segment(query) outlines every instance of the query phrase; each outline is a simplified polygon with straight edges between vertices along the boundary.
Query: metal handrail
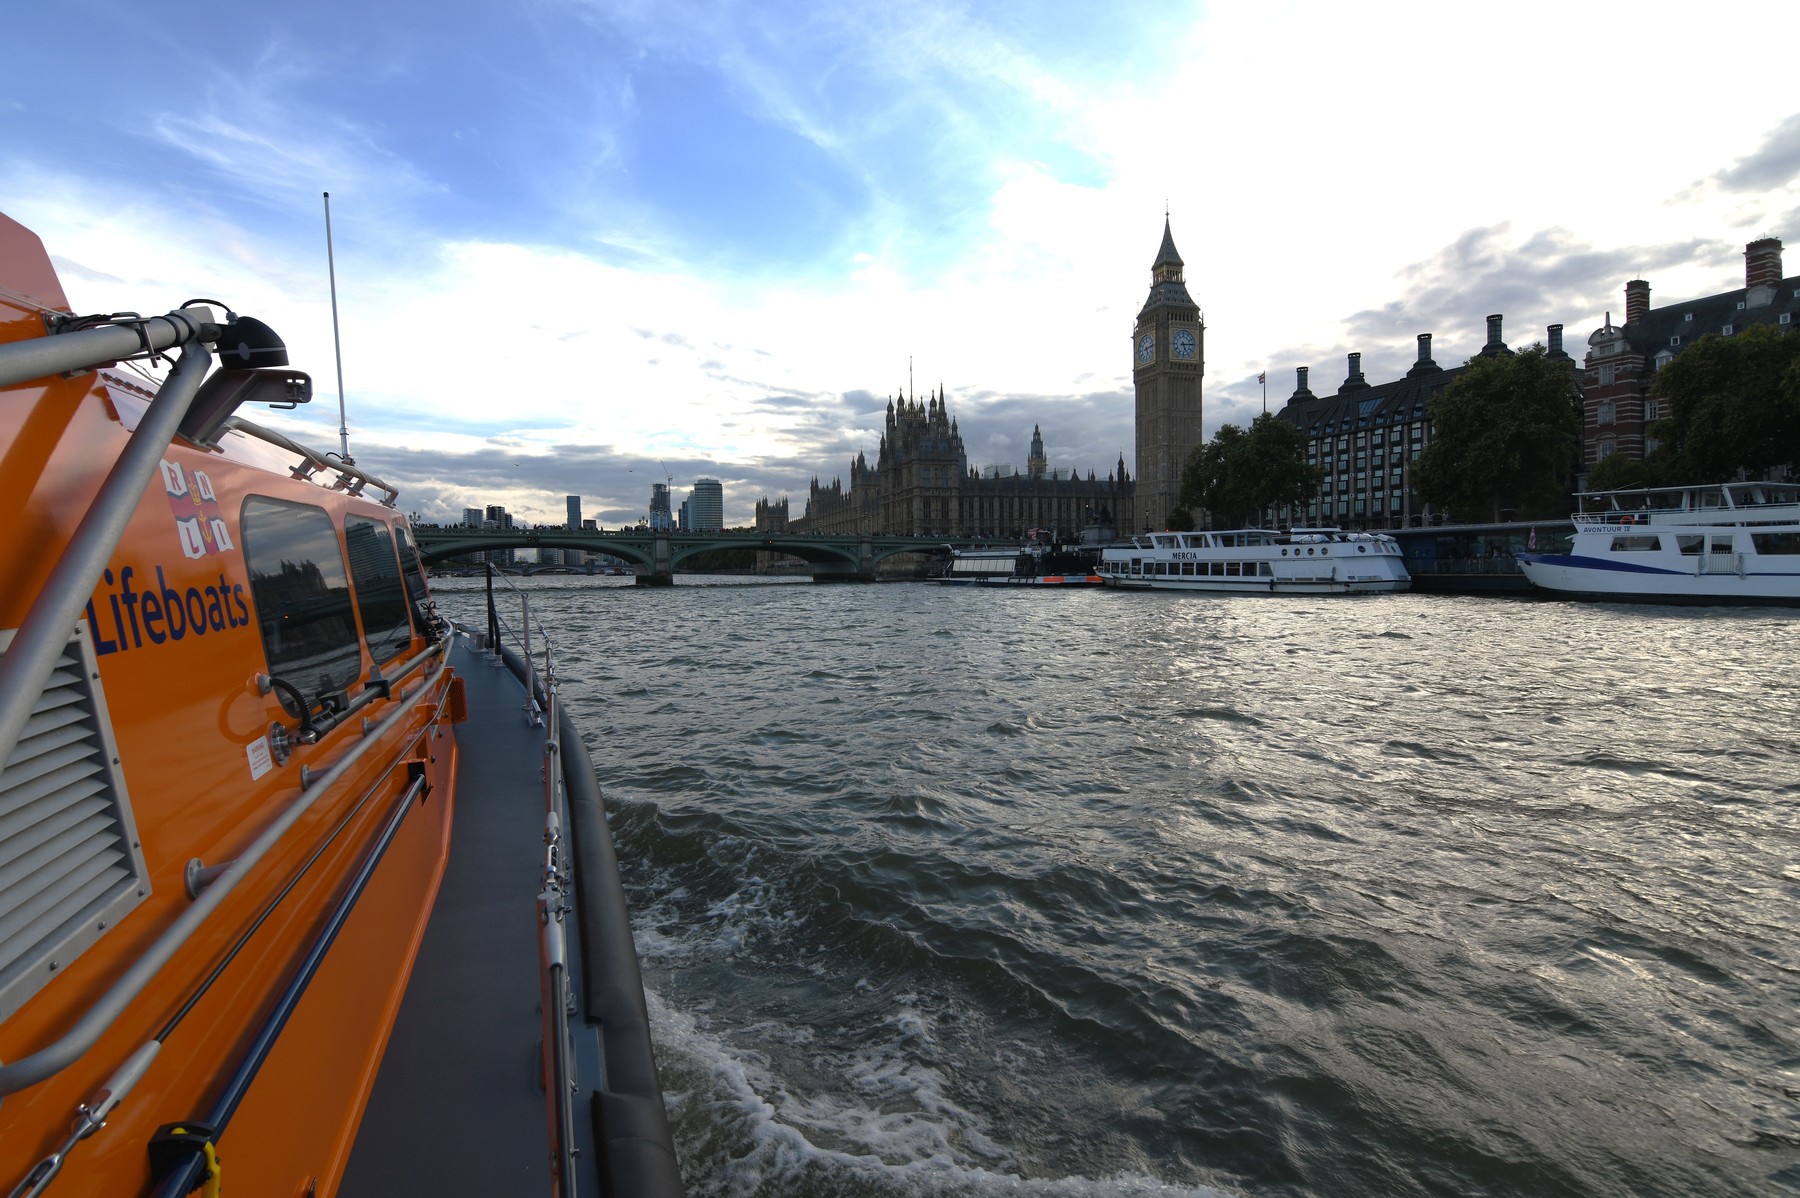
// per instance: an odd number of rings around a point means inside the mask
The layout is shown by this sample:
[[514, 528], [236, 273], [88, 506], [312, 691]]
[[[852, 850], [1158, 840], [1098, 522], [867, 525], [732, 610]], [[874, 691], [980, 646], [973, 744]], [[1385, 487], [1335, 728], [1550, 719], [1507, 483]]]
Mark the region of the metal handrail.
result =
[[[535, 725], [542, 722], [544, 707], [548, 705], [549, 683], [553, 675], [553, 653], [548, 633], [532, 613], [529, 596], [488, 563], [486, 572], [488, 647], [498, 661], [504, 639], [511, 642], [525, 666], [527, 695], [525, 709], [530, 720]], [[520, 601], [520, 628], [515, 630], [501, 615], [494, 591], [496, 577]], [[544, 683], [540, 683], [532, 646], [533, 628], [543, 646]], [[554, 736], [554, 724], [549, 735]]]
[[[0, 1097], [18, 1092], [64, 1070], [89, 1049], [210, 916], [281, 839], [390, 729], [413, 711], [413, 704], [402, 701], [367, 732], [346, 754], [301, 789], [300, 793], [176, 919], [62, 1037], [32, 1054], [0, 1066]], [[438, 655], [440, 668], [455, 638], [448, 638], [427, 653]]]
[[[427, 779], [421, 772], [389, 807], [386, 820], [341, 896], [285, 986], [217, 1098], [205, 1122], [212, 1140], [222, 1135], [317, 972], [397, 834], [416, 797], [427, 787]], [[164, 1178], [155, 1192], [158, 1198], [180, 1198], [198, 1187], [197, 1173], [205, 1159], [197, 1149]]]
[[[0, 765], [10, 759], [52, 671], [95, 588], [203, 380], [213, 356], [203, 343], [186, 342], [179, 360], [124, 447], [25, 616], [4, 659], [0, 659]], [[135, 347], [137, 333], [111, 326], [67, 335], [69, 342], [95, 334], [124, 334]], [[62, 342], [64, 338], [50, 338], [0, 347], [0, 351]], [[10, 357], [0, 357], [0, 385], [6, 384], [18, 371], [6, 371]], [[37, 369], [40, 358], [66, 362], [64, 354], [30, 356], [28, 369]], [[201, 326], [190, 324], [189, 336], [201, 336]], [[114, 341], [104, 338], [96, 344], [110, 348]], [[147, 325], [173, 322], [173, 315]]]
[[386, 493], [386, 498], [378, 501], [384, 506], [393, 508], [398, 495], [397, 488], [366, 472], [352, 463], [320, 453], [276, 431], [239, 416], [231, 416], [224, 421], [223, 426], [296, 454], [302, 458], [302, 465], [292, 469], [296, 478], [306, 479], [316, 472], [327, 470], [336, 472], [339, 476], [336, 489], [347, 489], [350, 494], [360, 494], [365, 486], [373, 486]]
[[[363, 708], [380, 699], [391, 697], [396, 687], [401, 685], [416, 671], [425, 666], [433, 655], [441, 652], [443, 645], [434, 642], [397, 666], [392, 674], [379, 674], [379, 666], [374, 676], [366, 680], [362, 691], [339, 710], [331, 712], [323, 712], [312, 718], [309, 725], [303, 722], [302, 728], [307, 729], [300, 738], [303, 743], [316, 743]], [[259, 686], [265, 694], [279, 684], [279, 680], [265, 674], [258, 674]]]
[[[520, 601], [520, 627], [516, 631], [501, 617], [493, 586], [496, 573], [489, 564], [487, 593], [490, 648], [497, 658], [505, 657], [502, 637], [510, 640], [524, 669], [527, 716], [545, 728], [542, 771], [545, 823], [542, 889], [537, 899], [539, 922], [540, 1005], [542, 1024], [541, 1079], [546, 1095], [546, 1122], [552, 1165], [552, 1194], [559, 1198], [576, 1194], [575, 1069], [570, 1045], [568, 927], [573, 907], [572, 868], [563, 833], [568, 818], [562, 760], [562, 721], [557, 693], [553, 648], [547, 632], [533, 616], [528, 595], [500, 575], [501, 580]], [[538, 675], [532, 645], [534, 627], [542, 647], [543, 673]]]

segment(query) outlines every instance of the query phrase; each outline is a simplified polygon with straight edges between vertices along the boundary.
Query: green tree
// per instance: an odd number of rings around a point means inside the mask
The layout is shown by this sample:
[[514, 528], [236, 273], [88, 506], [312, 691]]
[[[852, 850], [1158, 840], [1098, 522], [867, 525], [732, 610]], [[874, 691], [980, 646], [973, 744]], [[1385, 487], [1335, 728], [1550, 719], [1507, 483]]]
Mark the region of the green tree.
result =
[[1800, 462], [1800, 338], [1770, 325], [1755, 325], [1730, 338], [1710, 333], [1697, 339], [1657, 373], [1650, 393], [1666, 402], [1666, 416], [1651, 428], [1660, 443], [1652, 456], [1653, 471], [1660, 477], [1677, 484], [1725, 481], [1742, 472], [1750, 477], [1766, 477], [1774, 467]]
[[1212, 515], [1215, 527], [1232, 527], [1253, 523], [1265, 508], [1283, 504], [1303, 504], [1316, 494], [1324, 475], [1320, 469], [1306, 463], [1306, 438], [1299, 428], [1266, 412], [1255, 419], [1247, 430], [1231, 424], [1221, 426], [1212, 441], [1193, 450], [1184, 466], [1179, 506], [1190, 510], [1203, 507]]
[[1479, 356], [1431, 402], [1433, 438], [1413, 467], [1414, 484], [1422, 500], [1461, 521], [1499, 521], [1508, 509], [1517, 518], [1548, 517], [1563, 514], [1576, 459], [1580, 422], [1573, 372], [1568, 361], [1550, 359], [1541, 343], [1521, 353]]
[[1596, 491], [1641, 488], [1650, 484], [1650, 471], [1645, 462], [1619, 453], [1612, 453], [1598, 461], [1588, 475], [1586, 486], [1588, 490]]

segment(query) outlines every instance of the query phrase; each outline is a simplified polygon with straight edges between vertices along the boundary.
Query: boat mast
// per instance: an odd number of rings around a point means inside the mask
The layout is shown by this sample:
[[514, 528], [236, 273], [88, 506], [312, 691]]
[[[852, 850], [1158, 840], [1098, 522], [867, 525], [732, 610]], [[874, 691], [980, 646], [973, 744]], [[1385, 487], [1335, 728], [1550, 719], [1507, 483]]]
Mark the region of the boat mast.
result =
[[323, 193], [328, 256], [328, 271], [330, 286], [340, 417], [340, 457], [345, 464], [355, 464], [349, 450], [341, 351], [341, 343], [335, 282], [335, 265], [333, 252], [329, 200], [329, 191]]

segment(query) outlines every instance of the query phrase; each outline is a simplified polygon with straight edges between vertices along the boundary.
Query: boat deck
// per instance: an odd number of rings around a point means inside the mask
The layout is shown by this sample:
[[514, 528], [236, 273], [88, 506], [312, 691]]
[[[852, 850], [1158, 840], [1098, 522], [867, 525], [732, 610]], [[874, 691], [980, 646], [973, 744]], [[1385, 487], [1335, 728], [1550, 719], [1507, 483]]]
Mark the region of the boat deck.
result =
[[457, 727], [460, 763], [452, 841], [445, 874], [339, 1193], [349, 1198], [418, 1194], [550, 1194], [546, 1100], [538, 1081], [539, 1006], [536, 897], [542, 885], [544, 798], [541, 784], [544, 731], [526, 723], [524, 688], [511, 671], [463, 642], [452, 655], [452, 666], [464, 677], [470, 718]]

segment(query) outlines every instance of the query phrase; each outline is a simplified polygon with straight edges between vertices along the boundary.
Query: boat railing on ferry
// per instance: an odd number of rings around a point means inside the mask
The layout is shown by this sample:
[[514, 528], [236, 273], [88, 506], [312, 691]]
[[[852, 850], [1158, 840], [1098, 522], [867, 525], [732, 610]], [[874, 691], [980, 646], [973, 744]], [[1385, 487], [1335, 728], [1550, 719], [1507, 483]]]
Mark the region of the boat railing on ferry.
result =
[[1580, 509], [1571, 516], [1576, 531], [1566, 552], [1526, 552], [1517, 554], [1520, 568], [1535, 586], [1549, 593], [1573, 597], [1645, 602], [1800, 604], [1800, 483], [1742, 480], [1718, 484], [1584, 492], [1577, 496]]
[[1103, 550], [1099, 570], [1106, 584], [1121, 589], [1154, 589], [1223, 594], [1355, 594], [1406, 591], [1411, 585], [1398, 541], [1384, 533], [1349, 532], [1336, 528], [1300, 528], [1284, 531], [1248, 528], [1226, 530], [1142, 533], [1115, 543]]
[[[247, 401], [291, 407], [312, 393], [272, 330], [213, 301], [191, 301], [161, 316], [73, 316], [42, 242], [0, 215], [0, 441], [16, 517], [0, 528], [0, 936], [0, 1175], [12, 1195], [217, 1193], [227, 1157], [236, 1193], [285, 1195], [419, 1193], [680, 1194], [680, 1181], [659, 1091], [622, 889], [587, 750], [554, 700], [554, 658], [527, 670], [490, 627], [495, 659], [436, 617], [409, 522], [395, 509], [395, 489], [346, 458], [317, 452], [235, 415]], [[138, 371], [174, 357], [163, 377]]]

